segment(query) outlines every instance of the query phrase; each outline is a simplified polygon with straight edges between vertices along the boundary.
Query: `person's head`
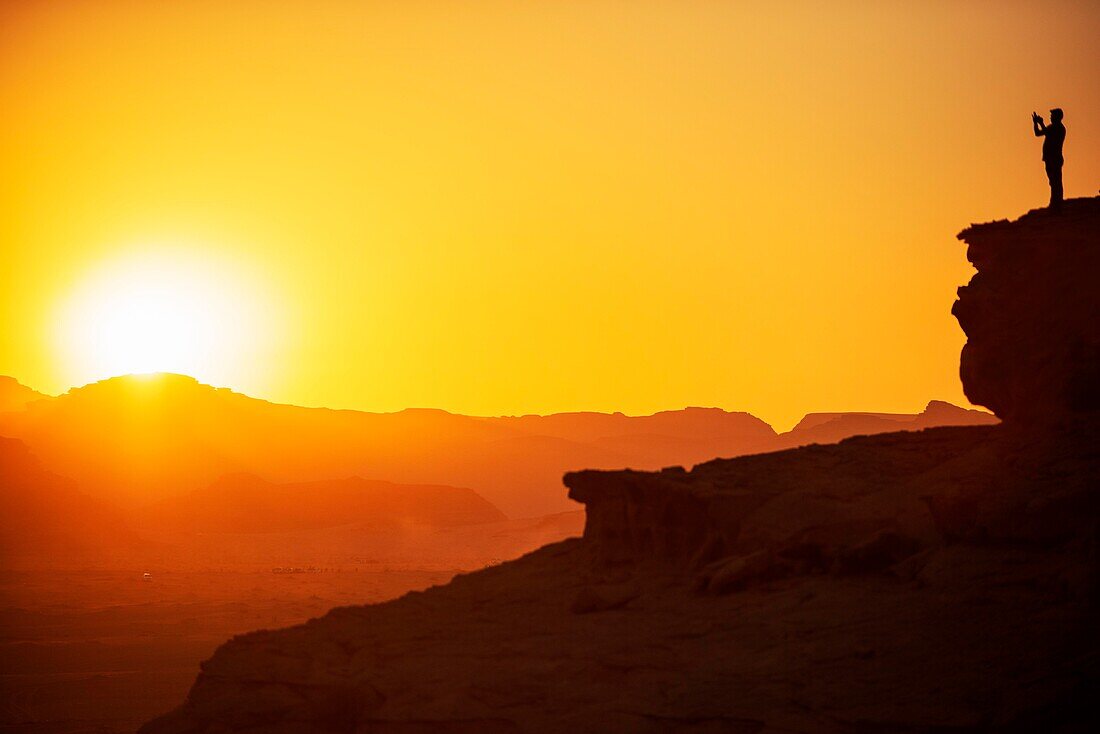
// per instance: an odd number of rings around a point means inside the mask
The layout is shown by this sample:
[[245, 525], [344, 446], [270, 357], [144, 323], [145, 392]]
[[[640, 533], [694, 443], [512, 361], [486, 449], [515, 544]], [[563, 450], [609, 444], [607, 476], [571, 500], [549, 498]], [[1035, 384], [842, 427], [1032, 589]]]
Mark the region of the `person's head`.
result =
[[1058, 122], [1063, 119], [1063, 112], [1061, 108], [1054, 108], [1050, 110], [1051, 121]]

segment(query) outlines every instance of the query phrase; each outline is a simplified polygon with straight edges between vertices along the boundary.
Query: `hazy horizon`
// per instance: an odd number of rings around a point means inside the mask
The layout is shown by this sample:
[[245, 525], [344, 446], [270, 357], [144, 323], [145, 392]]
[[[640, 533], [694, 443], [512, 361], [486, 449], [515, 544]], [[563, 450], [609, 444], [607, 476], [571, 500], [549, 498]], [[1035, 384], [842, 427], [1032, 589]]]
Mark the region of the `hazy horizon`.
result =
[[971, 222], [1014, 217], [1045, 203], [1046, 181], [1028, 116], [1057, 105], [1066, 109], [1066, 195], [1094, 194], [1100, 165], [1100, 47], [1094, 42], [1100, 9], [1095, 3], [796, 3], [762, 7], [704, 3], [466, 4], [462, 5], [310, 3], [308, 8], [257, 3], [138, 4], [101, 0], [85, 3], [5, 3], [0, 50], [0, 174], [9, 184], [0, 200], [0, 245], [12, 276], [0, 299], [0, 369], [50, 393], [124, 371], [172, 370], [282, 402], [387, 412], [418, 404], [470, 415], [543, 414], [579, 410], [644, 414], [687, 404], [735, 408], [787, 426], [804, 413], [848, 408], [903, 413], [934, 397], [965, 405], [956, 364], [963, 337], [947, 306], [972, 272], [955, 234]]
[[805, 417], [816, 414], [850, 413], [855, 414], [904, 416], [918, 414], [926, 408], [930, 402], [943, 402], [963, 409], [977, 411], [991, 415], [988, 410], [965, 401], [960, 404], [934, 397], [930, 397], [911, 411], [888, 411], [868, 409], [830, 409], [806, 411], [798, 416], [790, 425], [774, 423], [749, 411], [733, 407], [701, 405], [685, 405], [657, 409], [650, 412], [639, 413], [611, 410], [564, 410], [547, 413], [474, 414], [460, 413], [436, 406], [413, 405], [388, 411], [378, 411], [335, 405], [310, 405], [280, 401], [264, 395], [245, 392], [231, 385], [220, 385], [207, 383], [194, 376], [181, 373], [155, 371], [115, 375], [79, 385], [74, 385], [58, 393], [49, 393], [27, 384], [14, 375], [0, 375], [0, 377], [9, 377], [25, 387], [51, 398], [62, 396], [72, 391], [98, 383], [128, 378], [146, 379], [166, 377], [181, 377], [193, 380], [200, 385], [220, 390], [228, 390], [246, 397], [278, 405], [315, 409], [362, 412], [381, 415], [420, 410], [445, 412], [450, 414], [476, 418], [502, 418], [543, 417], [567, 414], [582, 414], [621, 415], [627, 417], [649, 417], [657, 414], [695, 409], [704, 410], [719, 410], [729, 413], [745, 413], [763, 421], [778, 433], [790, 431]]

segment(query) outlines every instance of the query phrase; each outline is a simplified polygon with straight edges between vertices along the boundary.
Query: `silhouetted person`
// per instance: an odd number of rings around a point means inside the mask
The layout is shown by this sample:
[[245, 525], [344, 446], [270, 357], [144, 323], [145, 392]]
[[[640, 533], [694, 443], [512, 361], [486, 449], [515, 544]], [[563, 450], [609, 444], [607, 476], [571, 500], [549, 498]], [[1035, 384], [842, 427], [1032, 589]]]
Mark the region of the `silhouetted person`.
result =
[[1050, 209], [1058, 209], [1063, 201], [1062, 168], [1064, 162], [1062, 151], [1066, 133], [1066, 129], [1062, 122], [1064, 112], [1059, 108], [1050, 109], [1051, 125], [1045, 125], [1041, 116], [1033, 112], [1032, 116], [1034, 133], [1038, 137], [1044, 137], [1042, 155], [1051, 191], [1050, 204]]

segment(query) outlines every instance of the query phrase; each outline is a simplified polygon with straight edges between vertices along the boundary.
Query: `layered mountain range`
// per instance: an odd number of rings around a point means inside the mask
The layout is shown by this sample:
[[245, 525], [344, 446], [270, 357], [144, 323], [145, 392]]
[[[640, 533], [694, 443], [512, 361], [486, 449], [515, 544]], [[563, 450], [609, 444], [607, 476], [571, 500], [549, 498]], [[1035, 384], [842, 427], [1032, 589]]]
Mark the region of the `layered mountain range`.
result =
[[[384, 483], [401, 484], [404, 492], [426, 497], [420, 519], [429, 519], [427, 492], [444, 505], [462, 496], [470, 505], [449, 515], [483, 522], [499, 511], [511, 517], [531, 517], [578, 509], [560, 489], [563, 472], [584, 468], [656, 469], [670, 465], [691, 465], [718, 456], [734, 456], [817, 442], [832, 442], [851, 435], [946, 425], [996, 423], [992, 415], [935, 401], [917, 415], [858, 413], [811, 414], [789, 433], [777, 434], [768, 424], [746, 413], [692, 407], [643, 417], [589, 412], [486, 418], [419, 409], [383, 414], [279, 405], [203, 384], [180, 374], [116, 377], [75, 389], [57, 397], [43, 396], [9, 378], [0, 381], [0, 435], [19, 439], [52, 471], [72, 479], [87, 495], [168, 527], [175, 515], [181, 527], [193, 527], [201, 516], [209, 527], [238, 527], [227, 518], [248, 515], [239, 508], [264, 506], [260, 498], [282, 497], [279, 507], [302, 506], [287, 499], [297, 492], [331, 508], [354, 495], [347, 487], [384, 494]], [[267, 513], [275, 526], [286, 522]], [[228, 516], [214, 520], [216, 510]]]
[[0, 437], [0, 475], [3, 479], [0, 494], [0, 515], [3, 519], [3, 528], [0, 534], [0, 557], [7, 559], [17, 556], [48, 555], [67, 557], [71, 563], [79, 564], [86, 554], [107, 550], [136, 550], [142, 545], [123, 512], [80, 491], [75, 482], [47, 470], [21, 441]]

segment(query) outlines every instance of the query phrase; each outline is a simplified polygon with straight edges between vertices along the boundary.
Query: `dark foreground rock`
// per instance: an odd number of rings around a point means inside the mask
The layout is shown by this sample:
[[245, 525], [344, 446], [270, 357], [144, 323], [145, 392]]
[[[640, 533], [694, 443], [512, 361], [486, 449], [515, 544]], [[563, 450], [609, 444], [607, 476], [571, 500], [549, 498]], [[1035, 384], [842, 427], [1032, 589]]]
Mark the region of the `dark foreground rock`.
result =
[[960, 372], [968, 399], [989, 408], [1005, 421], [1041, 422], [1100, 410], [1100, 299], [1096, 277], [1100, 270], [1100, 197], [1068, 200], [1059, 214], [1037, 209], [1013, 222], [1001, 221], [971, 226], [958, 235], [968, 244], [967, 257], [978, 271], [967, 286], [961, 288], [953, 312], [969, 338], [962, 352]]
[[[1098, 660], [1095, 633], [1095, 457], [1037, 462], [1023, 456], [1033, 443], [995, 428], [945, 428], [851, 440], [836, 445], [705, 464], [689, 473], [623, 474], [579, 474], [569, 480], [593, 498], [587, 536], [386, 604], [340, 609], [303, 626], [236, 637], [207, 662], [183, 707], [144, 728], [143, 732], [863, 732], [1078, 731], [1071, 725], [1096, 719], [1087, 702], [1095, 701]], [[1025, 461], [1035, 483], [1015, 481], [1012, 461]], [[663, 529], [646, 537], [645, 526]]]
[[[238, 636], [207, 661], [185, 705], [142, 730], [146, 732], [716, 732], [1070, 731], [1092, 719], [1099, 660], [1095, 641], [1095, 458], [1070, 454], [1035, 462], [1040, 445], [999, 427], [940, 429], [848, 440], [838, 445], [704, 464], [691, 472], [575, 474], [568, 481], [590, 504], [587, 537], [547, 547], [517, 561], [456, 578], [452, 583], [381, 605], [338, 609], [301, 627]], [[1027, 461], [1030, 480], [1020, 481], [1014, 461]]]
[[[1096, 287], [1062, 312], [1062, 276], [1042, 275], [1050, 258], [1080, 254], [1083, 244], [1038, 251], [1046, 230], [1053, 243], [1062, 242], [1068, 219], [990, 225], [970, 251], [980, 271], [955, 308], [971, 340], [962, 370], [968, 393], [999, 411], [1004, 424], [884, 434], [656, 472], [581, 472], [565, 475], [571, 496], [587, 505], [585, 536], [385, 604], [337, 609], [302, 626], [237, 636], [208, 659], [184, 704], [141, 729], [148, 734], [339, 732], [688, 732], [874, 734], [893, 732], [1090, 732], [1096, 730], [1100, 649], [1097, 637], [1098, 423], [1086, 377], [1095, 374], [1094, 325], [1075, 320], [1095, 313]], [[1039, 280], [1026, 288], [1030, 317], [1012, 302], [1020, 271], [1028, 267]], [[1067, 216], [1087, 219], [1096, 202], [1067, 202]], [[993, 365], [1013, 341], [1021, 362], [999, 369]], [[997, 322], [996, 312], [1034, 320], [1017, 326]], [[1095, 278], [1094, 270], [1073, 275], [1080, 286]], [[1047, 407], [1026, 405], [1029, 395]]]

